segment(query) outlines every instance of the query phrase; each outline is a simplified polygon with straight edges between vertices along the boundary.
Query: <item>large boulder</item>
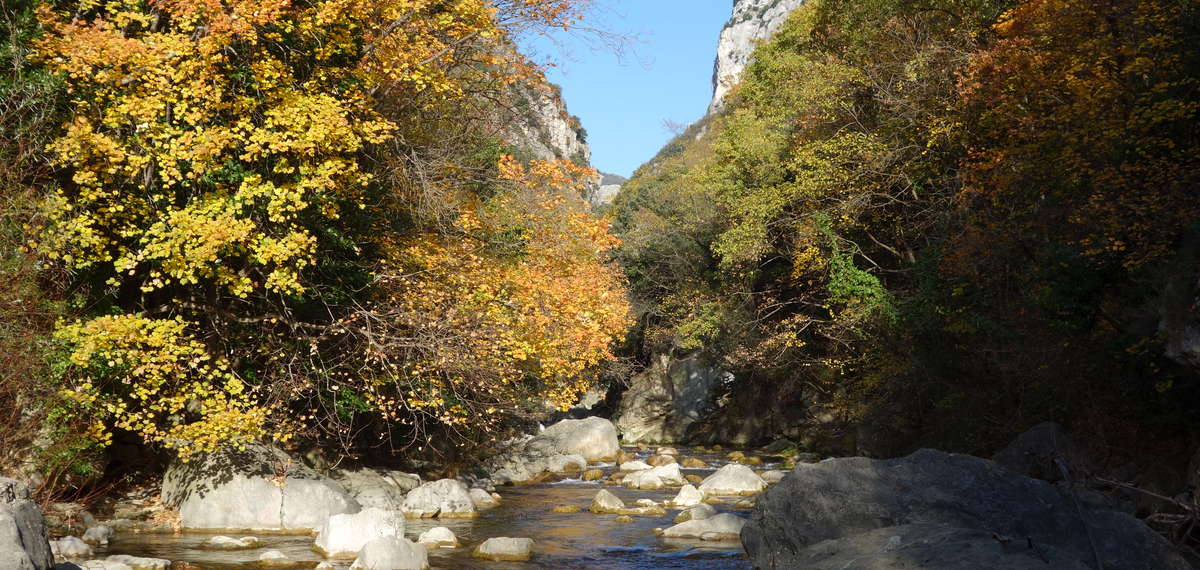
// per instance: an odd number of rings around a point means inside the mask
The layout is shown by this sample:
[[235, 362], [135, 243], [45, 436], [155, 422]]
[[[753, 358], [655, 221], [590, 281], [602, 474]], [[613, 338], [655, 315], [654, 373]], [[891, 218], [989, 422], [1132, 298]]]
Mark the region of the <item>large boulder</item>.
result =
[[351, 565], [350, 569], [373, 570], [424, 570], [429, 568], [428, 553], [424, 545], [414, 543], [402, 537], [396, 536], [388, 536], [373, 539], [364, 545], [356, 560]]
[[526, 444], [527, 452], [543, 456], [562, 455], [578, 455], [590, 462], [615, 460], [621, 451], [615, 426], [607, 419], [596, 417], [574, 420], [570, 419], [561, 421], [546, 428]]
[[609, 491], [602, 489], [595, 496], [589, 507], [589, 511], [596, 514], [619, 513], [626, 509], [624, 502], [618, 497]]
[[[1183, 570], [1191, 568], [1165, 540], [1132, 516], [1105, 507], [1098, 501], [1082, 501], [1082, 518], [1073, 498], [1047, 482], [1018, 475], [989, 460], [925, 449], [903, 458], [884, 460], [847, 458], [797, 466], [787, 477], [761, 494], [752, 518], [742, 531], [742, 542], [757, 568], [817, 568], [823, 552], [851, 552], [873, 548], [870, 568], [909, 568], [913, 559], [940, 561], [920, 566], [927, 569], [1024, 567], [1026, 557], [1037, 557], [1053, 568], [1098, 568], [1092, 550], [1096, 548], [1105, 568]], [[997, 550], [986, 543], [988, 536], [1013, 556], [997, 559]], [[859, 537], [889, 527], [893, 533]]]
[[374, 507], [385, 509], [398, 510], [403, 502], [407, 493], [422, 483], [420, 476], [396, 471], [384, 471], [367, 468], [338, 470], [333, 473], [334, 479], [344, 487], [348, 494], [356, 500], [363, 508]]
[[163, 476], [162, 501], [180, 511], [182, 527], [192, 529], [231, 529], [309, 531], [318, 529], [332, 515], [358, 512], [361, 506], [336, 482], [306, 467], [277, 448], [255, 444], [240, 450], [233, 449], [192, 457], [190, 462], [174, 462]]
[[54, 562], [42, 515], [31, 498], [28, 488], [23, 484], [8, 478], [0, 478], [0, 568], [15, 570], [43, 570], [52, 567]]
[[704, 479], [698, 487], [701, 492], [706, 496], [733, 495], [746, 495], [758, 493], [767, 487], [767, 483], [749, 467], [740, 464], [730, 463], [722, 467]]
[[453, 479], [442, 479], [438, 481], [423, 484], [408, 493], [401, 508], [405, 516], [412, 518], [467, 518], [479, 515], [475, 503], [471, 496], [469, 488], [463, 482]]
[[314, 548], [328, 558], [355, 558], [366, 543], [376, 538], [391, 536], [403, 536], [405, 526], [404, 517], [395, 511], [387, 511], [372, 507], [355, 514], [342, 514], [331, 516], [321, 528], [315, 541]]

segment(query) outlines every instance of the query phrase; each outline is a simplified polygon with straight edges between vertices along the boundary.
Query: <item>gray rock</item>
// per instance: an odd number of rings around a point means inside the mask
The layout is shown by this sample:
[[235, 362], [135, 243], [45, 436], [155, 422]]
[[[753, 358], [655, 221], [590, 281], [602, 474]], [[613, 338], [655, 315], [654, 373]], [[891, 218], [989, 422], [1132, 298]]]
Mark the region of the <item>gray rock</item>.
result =
[[[800, 466], [762, 494], [751, 519], [742, 532], [742, 542], [757, 568], [800, 568], [812, 560], [819, 542], [839, 541], [881, 529], [906, 525], [935, 525], [896, 532], [901, 545], [919, 539], [928, 545], [907, 552], [939, 551], [941, 547], [979, 550], [979, 564], [993, 564], [996, 553], [980, 542], [978, 533], [1018, 548], [1015, 555], [1027, 556], [1028, 545], [1065, 567], [1095, 567], [1091, 542], [1072, 500], [1049, 483], [1015, 474], [989, 460], [925, 449], [903, 458], [884, 460], [847, 458]], [[1083, 502], [1084, 515], [1106, 569], [1149, 570], [1186, 570], [1191, 567], [1158, 535], [1130, 515], [1104, 508], [1094, 502]], [[875, 559], [873, 568], [901, 567], [911, 554], [895, 554], [892, 561]], [[837, 548], [867, 548], [883, 539], [866, 537], [856, 546], [854, 540], [836, 543]], [[940, 558], [954, 563], [949, 552]]]
[[740, 464], [730, 463], [722, 467], [704, 479], [698, 487], [701, 492], [706, 496], [733, 495], [744, 495], [758, 493], [767, 487], [767, 483], [749, 467]]
[[473, 555], [478, 558], [496, 561], [522, 561], [529, 560], [532, 556], [533, 539], [527, 538], [496, 537], [487, 539], [476, 548]]
[[123, 564], [134, 570], [168, 570], [171, 566], [171, 561], [159, 558], [141, 557], [126, 555], [112, 555], [107, 557], [106, 561], [112, 563]]
[[104, 525], [97, 525], [88, 528], [82, 536], [83, 541], [95, 546], [107, 546], [114, 532], [111, 527]]
[[922, 570], [1088, 570], [1088, 566], [1055, 548], [1047, 546], [1030, 547], [1028, 543], [1009, 540], [998, 540], [989, 532], [942, 525], [925, 525], [917, 524], [882, 528], [843, 538], [820, 542], [804, 550], [797, 560], [798, 567], [813, 570], [842, 570], [848, 568], [859, 570], [911, 570], [918, 561]]
[[316, 530], [332, 515], [358, 512], [361, 506], [336, 482], [303, 465], [276, 448], [254, 444], [243, 450], [229, 450], [193, 457], [188, 463], [174, 462], [163, 477], [162, 502], [179, 509], [183, 528], [204, 529], [288, 530]]
[[202, 548], [214, 550], [238, 550], [253, 549], [262, 546], [262, 542], [258, 538], [251, 536], [236, 538], [218, 535], [210, 538], [202, 544]]
[[648, 442], [673, 442], [682, 440], [691, 426], [701, 419], [715, 406], [714, 397], [721, 385], [731, 379], [730, 374], [710, 366], [698, 357], [688, 357], [677, 360], [668, 355], [657, 355], [650, 366], [630, 379], [630, 385], [623, 395], [615, 416], [615, 423], [625, 443]]
[[403, 536], [405, 527], [404, 517], [396, 511], [388, 511], [372, 507], [358, 513], [333, 515], [322, 526], [314, 543], [314, 548], [328, 558], [338, 558], [355, 559], [366, 543], [376, 538], [391, 536]]
[[548, 427], [526, 444], [526, 449], [530, 452], [545, 456], [560, 455], [579, 455], [589, 462], [614, 460], [621, 451], [615, 426], [607, 419], [595, 417], [576, 420], [564, 420]]
[[628, 474], [621, 480], [622, 486], [641, 489], [660, 489], [667, 485], [682, 485], [687, 483], [678, 464], [670, 464], [652, 468], [648, 470], [636, 471]]
[[420, 535], [417, 542], [430, 548], [456, 547], [459, 543], [457, 538], [449, 528], [443, 526], [429, 529]]
[[377, 538], [364, 545], [358, 557], [351, 566], [352, 569], [370, 570], [423, 570], [429, 568], [428, 553], [425, 546], [410, 541], [402, 537], [391, 536]]
[[438, 481], [423, 484], [408, 493], [402, 505], [404, 515], [411, 518], [427, 518], [431, 517], [450, 518], [465, 518], [477, 516], [478, 512], [469, 490], [465, 484], [455, 479], [443, 479]]
[[631, 472], [634, 471], [648, 470], [654, 467], [640, 460], [634, 460], [621, 463], [618, 470]]
[[771, 470], [761, 473], [760, 477], [769, 484], [779, 483], [786, 475], [786, 472], [779, 470]]
[[1020, 434], [1003, 449], [995, 454], [992, 459], [998, 464], [1016, 473], [1030, 477], [1051, 481], [1062, 480], [1061, 471], [1054, 461], [1059, 458], [1064, 462], [1073, 478], [1091, 472], [1091, 464], [1084, 449], [1074, 442], [1065, 428], [1056, 423], [1047, 422], [1039, 424]]
[[688, 484], [682, 487], [679, 492], [669, 503], [673, 507], [688, 507], [699, 504], [703, 501], [704, 497], [703, 493], [698, 490], [694, 485]]
[[716, 509], [711, 505], [702, 503], [685, 508], [673, 519], [673, 523], [680, 523], [692, 520], [699, 520], [708, 518], [717, 514]]
[[52, 567], [54, 562], [42, 514], [31, 499], [28, 488], [15, 480], [7, 478], [0, 478], [0, 568], [15, 570], [44, 570]]
[[258, 559], [260, 565], [269, 567], [276, 566], [290, 566], [294, 562], [283, 553], [277, 550], [270, 550], [261, 554]]
[[82, 559], [92, 556], [94, 552], [90, 545], [89, 545], [79, 538], [72, 536], [67, 536], [55, 541], [51, 541], [51, 549], [55, 557], [70, 559]]
[[590, 512], [598, 514], [613, 513], [618, 513], [627, 508], [622, 500], [608, 490], [602, 489], [595, 496], [589, 508]]
[[730, 513], [722, 513], [704, 518], [687, 520], [668, 528], [662, 534], [667, 538], [700, 538], [704, 540], [734, 540], [739, 537], [743, 527], [746, 523], [746, 519]]
[[492, 494], [481, 488], [473, 488], [468, 492], [476, 508], [479, 509], [490, 508], [499, 505], [500, 501], [493, 496]]
[[421, 484], [420, 476], [396, 471], [382, 471], [366, 468], [354, 470], [339, 470], [334, 472], [333, 477], [363, 508], [374, 507], [394, 510], [399, 509], [407, 493]]
[[771, 37], [794, 9], [804, 4], [806, 0], [734, 0], [732, 16], [720, 33], [713, 73], [713, 97], [709, 107], [709, 114], [717, 112], [723, 107], [723, 97], [731, 88], [739, 83], [742, 72], [751, 61], [753, 52], [758, 43]]

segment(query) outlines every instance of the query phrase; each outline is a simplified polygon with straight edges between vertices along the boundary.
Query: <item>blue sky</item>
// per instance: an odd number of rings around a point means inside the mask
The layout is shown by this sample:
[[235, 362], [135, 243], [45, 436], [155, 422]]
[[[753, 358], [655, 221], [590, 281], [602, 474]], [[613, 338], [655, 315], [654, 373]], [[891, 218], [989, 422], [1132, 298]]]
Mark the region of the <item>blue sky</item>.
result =
[[569, 34], [557, 34], [552, 41], [542, 38], [524, 42], [535, 57], [549, 58], [557, 64], [547, 72], [550, 80], [561, 85], [570, 112], [580, 117], [588, 136], [593, 166], [602, 171], [627, 176], [638, 166], [650, 159], [673, 134], [662, 125], [664, 118], [685, 125], [704, 115], [711, 96], [711, 74], [719, 32], [731, 13], [732, 0], [598, 0], [600, 7], [587, 25], [634, 38], [626, 46], [624, 55], [619, 56], [596, 41]]

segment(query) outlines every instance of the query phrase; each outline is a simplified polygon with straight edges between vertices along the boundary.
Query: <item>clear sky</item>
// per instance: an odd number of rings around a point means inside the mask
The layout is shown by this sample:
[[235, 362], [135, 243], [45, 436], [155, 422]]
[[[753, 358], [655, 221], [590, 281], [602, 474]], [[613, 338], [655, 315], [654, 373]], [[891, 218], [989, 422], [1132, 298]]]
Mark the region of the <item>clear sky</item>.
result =
[[602, 171], [627, 176], [637, 167], [652, 157], [673, 134], [662, 123], [667, 120], [686, 125], [703, 116], [711, 97], [711, 77], [718, 36], [732, 9], [732, 0], [598, 0], [599, 8], [590, 26], [633, 38], [620, 57], [597, 41], [566, 34], [556, 35], [553, 42], [545, 39], [524, 42], [535, 57], [548, 57], [557, 64], [547, 72], [550, 80], [561, 85], [569, 111], [580, 118], [587, 131], [593, 166]]

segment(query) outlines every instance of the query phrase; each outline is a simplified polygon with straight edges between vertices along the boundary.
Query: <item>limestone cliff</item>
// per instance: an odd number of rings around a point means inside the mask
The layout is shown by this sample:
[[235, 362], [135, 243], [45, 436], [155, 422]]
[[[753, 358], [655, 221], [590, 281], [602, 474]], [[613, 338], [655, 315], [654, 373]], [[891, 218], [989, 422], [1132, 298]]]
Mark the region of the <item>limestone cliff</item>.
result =
[[721, 110], [723, 97], [740, 79], [741, 74], [750, 61], [751, 54], [759, 41], [769, 38], [779, 27], [793, 10], [806, 2], [806, 0], [734, 0], [732, 15], [722, 31], [719, 38], [713, 76], [713, 97], [709, 107], [709, 114]]

